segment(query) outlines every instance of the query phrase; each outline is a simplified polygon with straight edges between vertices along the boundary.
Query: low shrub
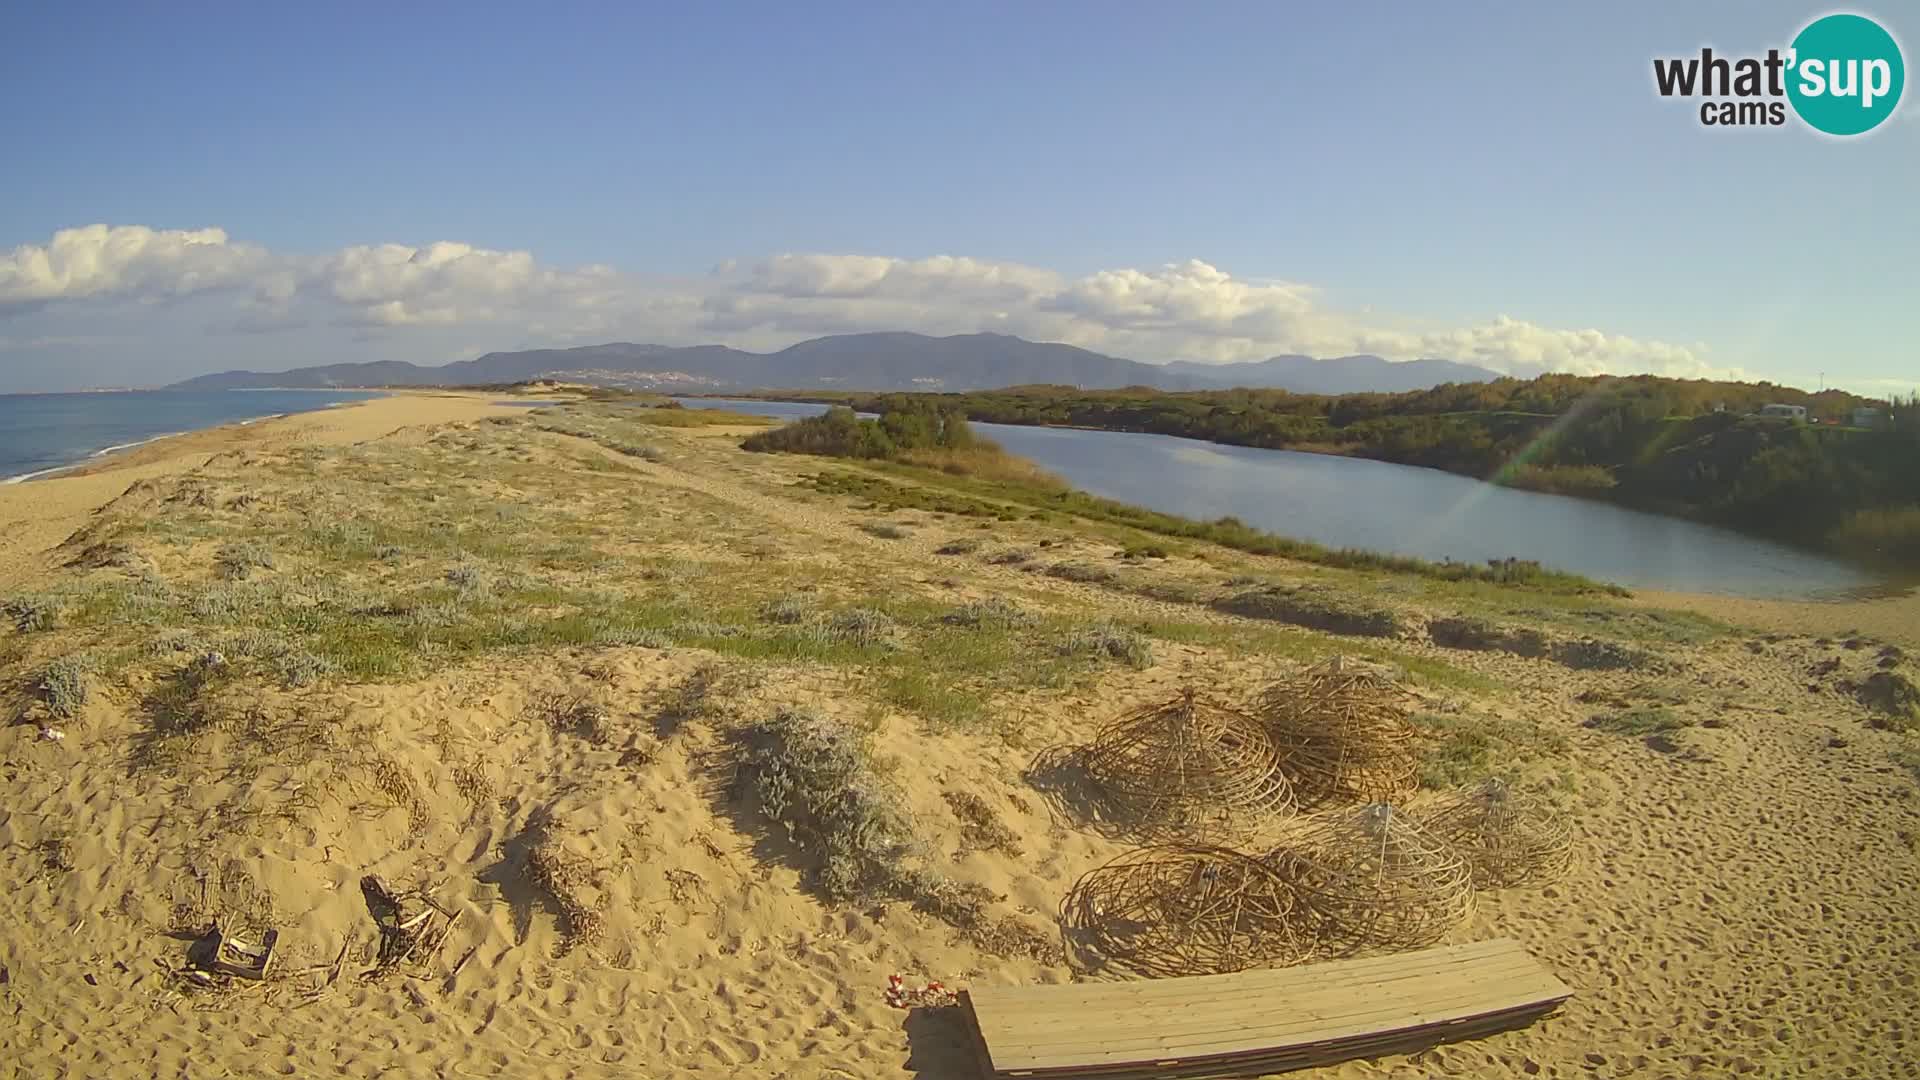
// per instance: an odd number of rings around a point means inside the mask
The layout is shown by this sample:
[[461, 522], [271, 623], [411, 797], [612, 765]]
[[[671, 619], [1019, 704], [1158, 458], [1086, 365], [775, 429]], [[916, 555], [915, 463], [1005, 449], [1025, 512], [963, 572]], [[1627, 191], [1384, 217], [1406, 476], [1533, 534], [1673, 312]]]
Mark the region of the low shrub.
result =
[[89, 658], [77, 653], [55, 659], [42, 668], [36, 681], [35, 688], [47, 708], [54, 716], [67, 719], [77, 716], [84, 707], [89, 697], [88, 678], [94, 666]]
[[1114, 581], [1116, 575], [1112, 570], [1087, 563], [1064, 561], [1049, 566], [1045, 571], [1047, 576], [1067, 581], [1083, 583], [1102, 583]]
[[273, 569], [275, 564], [273, 554], [265, 545], [255, 541], [237, 541], [222, 545], [217, 551], [215, 561], [217, 571], [221, 577], [231, 580], [245, 580], [257, 569]]
[[1435, 644], [1448, 648], [1484, 651], [1503, 651], [1526, 657], [1546, 656], [1551, 646], [1548, 637], [1540, 631], [1526, 627], [1506, 627], [1481, 618], [1467, 617], [1445, 617], [1429, 621], [1428, 632]]
[[1627, 736], [1642, 736], [1669, 732], [1693, 726], [1693, 720], [1677, 715], [1663, 707], [1647, 707], [1596, 715], [1584, 723], [1587, 728]]
[[1873, 726], [1893, 731], [1912, 731], [1920, 728], [1920, 687], [1905, 676], [1893, 670], [1879, 670], [1867, 677], [1854, 692], [1863, 704], [1874, 712]]
[[836, 613], [823, 623], [823, 631], [829, 640], [862, 648], [888, 647], [893, 644], [898, 625], [884, 612], [869, 608], [853, 608]]
[[17, 597], [0, 604], [0, 615], [12, 622], [16, 631], [22, 633], [50, 630], [58, 625], [64, 610], [64, 605], [56, 599], [47, 597]]
[[972, 554], [980, 549], [982, 542], [975, 538], [960, 538], [943, 544], [935, 550], [935, 554], [952, 556]]
[[735, 736], [744, 751], [737, 774], [739, 794], [752, 796], [762, 814], [791, 840], [812, 864], [812, 879], [829, 901], [848, 902], [898, 893], [904, 883], [904, 863], [920, 846], [902, 808], [904, 797], [880, 779], [859, 736], [846, 727], [803, 710], [783, 707], [770, 718], [746, 727]]
[[1016, 627], [1030, 625], [1036, 621], [1033, 616], [1012, 602], [996, 595], [982, 599], [969, 601], [942, 617], [942, 621], [950, 625], [969, 627]]
[[789, 594], [771, 601], [764, 605], [761, 611], [762, 618], [769, 622], [780, 625], [795, 625], [805, 622], [812, 610], [812, 603], [807, 597], [796, 594]]
[[1553, 659], [1565, 666], [1579, 670], [1615, 670], [1658, 671], [1664, 669], [1664, 664], [1652, 654], [1617, 642], [1601, 639], [1588, 638], [1564, 642], [1552, 647]]
[[1385, 637], [1399, 636], [1405, 629], [1399, 616], [1389, 609], [1375, 608], [1339, 595], [1316, 589], [1275, 585], [1240, 593], [1214, 601], [1212, 606], [1223, 612], [1350, 636]]
[[1144, 669], [1152, 664], [1152, 650], [1150, 640], [1138, 633], [1107, 622], [1075, 628], [1057, 648], [1062, 655], [1088, 655], [1116, 660], [1136, 669]]

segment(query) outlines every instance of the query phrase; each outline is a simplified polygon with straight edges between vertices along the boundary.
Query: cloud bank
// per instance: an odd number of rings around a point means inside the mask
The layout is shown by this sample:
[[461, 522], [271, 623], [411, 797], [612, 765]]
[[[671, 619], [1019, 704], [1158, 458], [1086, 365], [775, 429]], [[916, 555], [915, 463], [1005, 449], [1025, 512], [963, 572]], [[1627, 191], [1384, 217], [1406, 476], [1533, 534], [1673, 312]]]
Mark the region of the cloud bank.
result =
[[[1288, 352], [1324, 356], [1371, 352], [1393, 359], [1442, 356], [1507, 372], [1652, 373], [1689, 377], [1739, 376], [1739, 371], [1710, 365], [1701, 346], [1639, 339], [1594, 329], [1552, 328], [1505, 316], [1469, 325], [1425, 326], [1331, 309], [1309, 283], [1244, 279], [1198, 259], [1148, 269], [1120, 268], [1075, 277], [1037, 266], [950, 256], [910, 259], [854, 254], [787, 254], [721, 265], [709, 273], [671, 278], [630, 274], [605, 266], [555, 267], [524, 251], [497, 251], [454, 242], [354, 246], [319, 255], [281, 253], [231, 239], [225, 230], [88, 225], [0, 254], [0, 351], [66, 338], [102, 340], [152, 324], [158, 337], [199, 334], [205, 341], [264, 334], [350, 333], [349, 340], [442, 360], [451, 341], [491, 341], [502, 347], [621, 339], [676, 344], [713, 342], [768, 349], [818, 334], [908, 329], [933, 334], [992, 331], [1072, 344], [1138, 360], [1244, 361]], [[13, 333], [8, 323], [54, 322]]]

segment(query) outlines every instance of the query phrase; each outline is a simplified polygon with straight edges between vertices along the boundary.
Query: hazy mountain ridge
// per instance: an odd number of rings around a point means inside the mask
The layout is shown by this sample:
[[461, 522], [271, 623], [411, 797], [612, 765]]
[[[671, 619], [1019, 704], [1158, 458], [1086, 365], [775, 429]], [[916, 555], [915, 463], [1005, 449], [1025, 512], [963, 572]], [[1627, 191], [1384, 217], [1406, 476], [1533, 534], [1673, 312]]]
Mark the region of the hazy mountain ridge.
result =
[[324, 365], [281, 372], [227, 371], [174, 383], [176, 389], [303, 388], [473, 385], [555, 377], [642, 389], [690, 389], [843, 388], [877, 390], [973, 390], [1042, 382], [1096, 389], [1139, 385], [1171, 390], [1214, 389], [1237, 386], [1286, 389], [1306, 393], [1394, 392], [1497, 378], [1496, 371], [1446, 360], [1388, 361], [1373, 355], [1321, 360], [1295, 355], [1235, 364], [1170, 363], [1150, 364], [1110, 356], [1069, 345], [986, 333], [936, 337], [900, 331], [820, 337], [765, 354], [714, 345], [683, 347], [629, 343], [491, 353], [441, 366], [422, 366], [400, 361]]

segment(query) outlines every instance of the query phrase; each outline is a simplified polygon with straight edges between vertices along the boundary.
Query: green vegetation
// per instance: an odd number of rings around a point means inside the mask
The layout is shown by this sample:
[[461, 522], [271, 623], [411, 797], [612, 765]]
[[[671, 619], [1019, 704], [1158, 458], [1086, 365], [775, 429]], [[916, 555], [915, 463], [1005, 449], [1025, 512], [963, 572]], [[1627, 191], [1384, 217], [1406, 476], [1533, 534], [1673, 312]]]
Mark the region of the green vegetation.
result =
[[1920, 505], [1886, 509], [1862, 509], [1849, 514], [1834, 530], [1831, 537], [1834, 548], [1863, 560], [1903, 566], [1920, 566]]
[[95, 666], [89, 658], [79, 653], [54, 659], [42, 669], [36, 682], [36, 689], [49, 712], [62, 719], [71, 719], [79, 714], [89, 697], [88, 677]]
[[836, 406], [819, 416], [803, 419], [750, 437], [741, 444], [748, 451], [802, 453], [836, 457], [884, 459], [895, 458], [911, 450], [968, 450], [976, 445], [968, 423], [958, 410], [933, 408], [909, 402], [889, 411], [877, 419], [859, 419], [852, 409]]
[[[1160, 433], [1236, 445], [1334, 452], [1441, 469], [1531, 489], [1607, 498], [1644, 508], [1687, 514], [1800, 543], [1825, 546], [1915, 566], [1913, 515], [1920, 511], [1920, 402], [1875, 402], [1836, 390], [1812, 394], [1781, 386], [1637, 376], [1626, 378], [1547, 375], [1531, 380], [1503, 379], [1399, 394], [1301, 395], [1272, 389], [1169, 393], [1137, 388], [1103, 392], [1044, 386], [959, 394], [811, 395], [866, 411], [958, 412], [975, 421]], [[1757, 419], [1748, 414], [1769, 403], [1805, 405], [1816, 419], [1842, 421], [1856, 406], [1874, 406], [1890, 417], [1887, 426], [1864, 430], [1833, 423], [1807, 425]]]
[[1491, 776], [1513, 777], [1523, 765], [1564, 754], [1568, 748], [1566, 738], [1526, 722], [1478, 715], [1426, 713], [1414, 718], [1414, 725], [1430, 745], [1422, 757], [1421, 786], [1433, 789], [1447, 789], [1467, 786]]
[[1669, 732], [1693, 726], [1693, 720], [1674, 714], [1669, 708], [1655, 706], [1630, 709], [1622, 712], [1599, 714], [1588, 720], [1585, 726], [1591, 729], [1627, 736], [1644, 736]]
[[1057, 648], [1061, 654], [1070, 656], [1087, 655], [1110, 657], [1136, 669], [1144, 669], [1152, 664], [1152, 645], [1139, 633], [1108, 623], [1099, 623], [1075, 629]]
[[905, 799], [890, 787], [875, 768], [858, 732], [800, 709], [782, 708], [769, 718], [746, 726], [735, 734], [742, 750], [738, 773], [741, 794], [753, 796], [761, 813], [809, 858], [816, 885], [828, 901], [840, 903], [877, 897], [894, 897], [905, 891], [904, 864], [924, 847], [901, 808]]
[[31, 596], [10, 599], [0, 604], [0, 617], [12, 622], [17, 632], [27, 633], [52, 629], [58, 625], [62, 612], [62, 604], [55, 598]]

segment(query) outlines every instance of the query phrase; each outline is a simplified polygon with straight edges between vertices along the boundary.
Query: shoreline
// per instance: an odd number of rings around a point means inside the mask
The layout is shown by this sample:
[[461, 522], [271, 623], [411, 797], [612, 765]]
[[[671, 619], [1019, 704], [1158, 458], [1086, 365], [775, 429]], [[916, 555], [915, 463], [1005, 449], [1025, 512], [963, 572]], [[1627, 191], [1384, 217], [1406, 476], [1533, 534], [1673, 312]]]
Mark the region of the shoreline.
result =
[[[282, 419], [289, 416], [359, 404], [372, 398], [364, 399], [332, 402], [309, 409], [261, 413], [237, 418], [223, 419], [208, 425], [161, 432], [130, 441], [85, 450], [69, 460], [43, 468], [0, 477], [0, 488], [44, 480], [85, 468], [100, 459], [135, 450], [161, 441], [220, 429]], [[92, 391], [66, 392], [74, 395], [103, 396], [114, 394], [166, 392], [143, 390], [98, 390]], [[326, 389], [327, 393], [367, 393], [367, 391]], [[62, 396], [51, 394], [7, 395], [17, 397]]]
[[28, 481], [0, 483], [0, 589], [45, 572], [47, 558], [69, 535], [135, 483], [183, 474], [221, 453], [239, 449], [270, 449], [298, 444], [337, 445], [371, 441], [392, 436], [407, 429], [512, 414], [512, 408], [490, 404], [493, 396], [440, 391], [398, 392], [296, 412], [263, 415], [151, 438], [129, 446], [106, 449]]

